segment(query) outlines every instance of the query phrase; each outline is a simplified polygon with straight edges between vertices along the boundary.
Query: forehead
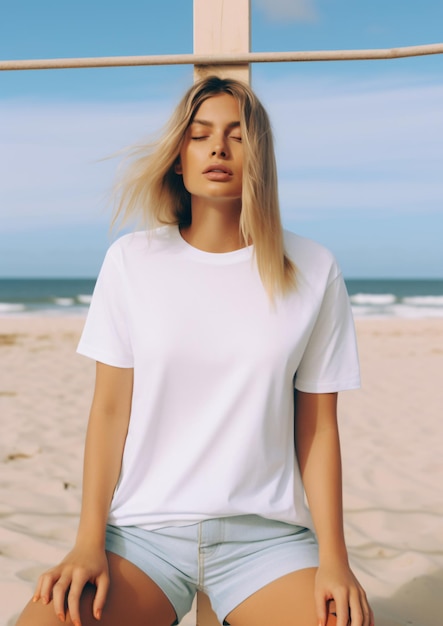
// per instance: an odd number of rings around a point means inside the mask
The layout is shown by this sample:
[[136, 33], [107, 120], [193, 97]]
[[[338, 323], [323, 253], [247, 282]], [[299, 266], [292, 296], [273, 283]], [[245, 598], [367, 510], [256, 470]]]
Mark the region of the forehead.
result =
[[229, 94], [224, 93], [212, 96], [206, 99], [197, 109], [193, 118], [193, 124], [203, 120], [208, 122], [225, 121], [231, 123], [235, 121], [239, 121], [240, 115], [239, 105], [236, 99]]

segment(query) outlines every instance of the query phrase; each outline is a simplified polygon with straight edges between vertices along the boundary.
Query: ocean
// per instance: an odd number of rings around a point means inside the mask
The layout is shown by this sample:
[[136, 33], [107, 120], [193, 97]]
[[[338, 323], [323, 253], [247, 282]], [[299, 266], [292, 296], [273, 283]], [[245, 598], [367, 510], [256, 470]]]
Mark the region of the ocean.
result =
[[[443, 317], [443, 279], [347, 279], [346, 283], [355, 318], [410, 318]], [[2, 279], [0, 281], [0, 316], [57, 316], [64, 315], [85, 316], [87, 312], [96, 279]]]

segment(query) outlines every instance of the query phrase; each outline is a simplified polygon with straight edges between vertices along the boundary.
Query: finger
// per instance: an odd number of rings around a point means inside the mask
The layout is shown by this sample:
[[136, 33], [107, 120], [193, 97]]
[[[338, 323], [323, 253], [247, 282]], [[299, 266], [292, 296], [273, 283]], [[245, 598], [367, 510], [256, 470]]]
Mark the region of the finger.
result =
[[50, 602], [54, 585], [54, 583], [59, 579], [59, 573], [51, 570], [44, 573], [40, 578], [39, 596], [43, 604], [47, 604]]
[[327, 622], [327, 618], [326, 601], [323, 599], [321, 603], [317, 603], [316, 606], [317, 617], [319, 626], [326, 626]]
[[103, 574], [97, 578], [96, 583], [96, 592], [93, 603], [93, 615], [95, 619], [100, 620], [101, 618], [106, 599], [109, 586], [109, 577], [107, 574]]
[[362, 612], [363, 617], [362, 621], [362, 625], [365, 626], [371, 626], [373, 623], [373, 616], [371, 611], [369, 607], [365, 608], [363, 605]]
[[60, 577], [58, 581], [54, 585], [52, 591], [53, 605], [55, 613], [60, 620], [64, 622], [65, 620], [65, 605], [66, 595], [68, 591], [70, 583], [70, 578], [65, 576], [66, 577]]
[[67, 599], [70, 616], [74, 626], [81, 626], [80, 611], [80, 599], [84, 589], [87, 580], [84, 576], [78, 575], [73, 577]]
[[337, 626], [348, 626], [349, 620], [349, 598], [347, 592], [343, 591], [341, 592], [337, 592], [334, 594], [334, 598], [336, 606], [337, 622]]
[[363, 615], [363, 626], [374, 626], [374, 615], [367, 599], [366, 595], [363, 591], [362, 594], [361, 603]]
[[364, 599], [358, 590], [353, 590], [350, 595], [349, 604], [350, 615], [351, 621], [350, 619], [351, 626], [370, 626], [365, 620], [363, 606], [363, 601]]
[[40, 575], [37, 582], [34, 592], [32, 600], [33, 602], [37, 602], [40, 599], [41, 595], [42, 575]]
[[327, 620], [327, 603], [328, 605], [327, 595], [325, 598], [325, 594], [319, 590], [315, 594], [315, 601], [316, 609], [318, 624], [320, 626], [326, 626]]
[[327, 602], [327, 617], [326, 626], [336, 626], [337, 622], [337, 617], [335, 601], [331, 600]]

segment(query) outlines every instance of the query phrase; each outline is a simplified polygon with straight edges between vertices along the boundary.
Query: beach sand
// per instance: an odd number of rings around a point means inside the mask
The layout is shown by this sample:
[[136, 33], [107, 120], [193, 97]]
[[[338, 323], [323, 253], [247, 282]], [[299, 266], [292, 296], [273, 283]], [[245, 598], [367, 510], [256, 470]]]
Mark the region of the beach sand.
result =
[[[367, 591], [376, 615], [376, 626], [438, 626], [443, 623], [443, 458], [442, 450], [443, 384], [443, 319], [425, 320], [362, 320], [357, 323], [362, 372], [362, 390], [341, 393], [340, 406], [344, 475], [345, 529], [352, 565]], [[0, 404], [1, 426], [0, 455], [1, 472], [0, 489], [0, 626], [12, 626], [20, 609], [29, 598], [39, 572], [61, 559], [74, 540], [80, 503], [83, 441], [93, 386], [94, 363], [74, 353], [83, 322], [81, 318], [0, 318]], [[191, 614], [181, 624], [194, 624]]]

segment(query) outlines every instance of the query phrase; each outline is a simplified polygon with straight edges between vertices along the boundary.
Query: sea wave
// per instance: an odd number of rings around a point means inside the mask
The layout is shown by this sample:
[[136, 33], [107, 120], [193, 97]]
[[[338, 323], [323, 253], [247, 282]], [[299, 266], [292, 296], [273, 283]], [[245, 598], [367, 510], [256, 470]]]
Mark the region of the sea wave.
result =
[[86, 316], [89, 306], [77, 303], [74, 298], [52, 298], [51, 302], [41, 303], [14, 303], [0, 302], [0, 317], [24, 317], [41, 316], [45, 317], [64, 316], [78, 316], [82, 317]]
[[66, 297], [55, 297], [53, 300], [56, 305], [60, 306], [67, 307], [75, 305], [75, 301], [74, 298]]
[[406, 297], [402, 298], [402, 303], [409, 305], [421, 307], [443, 307], [443, 296], [419, 296], [415, 297]]
[[88, 305], [90, 304], [92, 299], [92, 295], [80, 294], [76, 296], [76, 300], [81, 304]]
[[[348, 292], [354, 316], [360, 318], [443, 318], [443, 280], [350, 279], [347, 283]], [[16, 279], [0, 279], [0, 316], [79, 316], [84, 317], [87, 313], [92, 297], [95, 281], [91, 279]]]
[[355, 319], [368, 318], [376, 319], [381, 318], [395, 318], [412, 319], [435, 318], [443, 318], [443, 309], [441, 308], [410, 307], [403, 305], [398, 305], [398, 306], [382, 308], [364, 307], [352, 307], [353, 315]]
[[410, 319], [429, 318], [443, 318], [443, 297], [437, 296], [422, 296], [398, 298], [379, 294], [381, 296], [371, 295], [367, 298], [362, 297], [360, 298], [350, 297], [351, 304], [354, 317], [359, 318], [406, 318]]
[[358, 293], [350, 296], [350, 300], [352, 304], [360, 305], [379, 306], [384, 306], [393, 304], [398, 300], [394, 294], [376, 294], [362, 293]]
[[14, 303], [0, 302], [0, 314], [14, 314], [19, 313], [24, 311], [26, 307], [22, 304], [18, 303]]

